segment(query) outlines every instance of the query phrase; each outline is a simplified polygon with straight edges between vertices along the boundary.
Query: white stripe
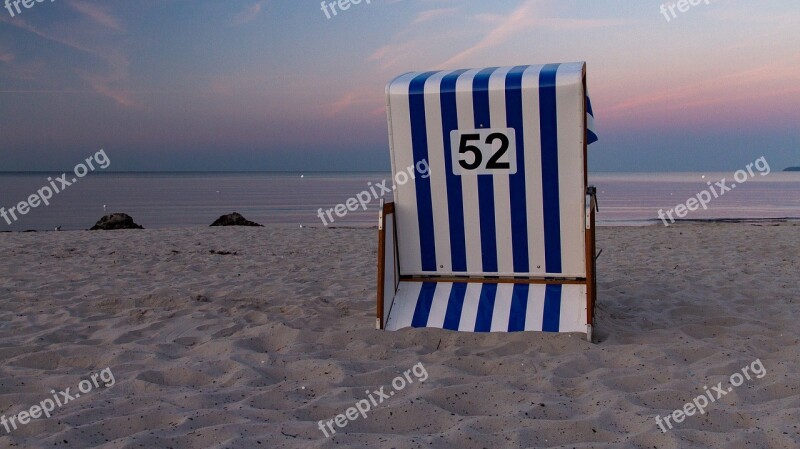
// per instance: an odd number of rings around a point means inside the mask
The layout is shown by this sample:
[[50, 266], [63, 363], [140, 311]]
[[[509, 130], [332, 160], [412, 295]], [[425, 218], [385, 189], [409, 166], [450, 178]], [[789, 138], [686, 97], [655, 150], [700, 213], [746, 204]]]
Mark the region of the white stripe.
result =
[[[522, 80], [522, 97], [525, 158], [526, 197], [529, 261], [529, 268], [532, 275], [545, 275], [545, 255], [542, 176], [541, 153], [541, 133], [539, 91], [539, 76], [542, 66], [531, 66], [524, 72]], [[541, 327], [541, 319], [538, 326]]]
[[[513, 275], [513, 258], [509, 177], [505, 175], [494, 175], [493, 180], [497, 252], [498, 272], [503, 275]], [[489, 84], [490, 128], [507, 128], [506, 114], [506, 92], [505, 87], [506, 77], [511, 67], [507, 67], [496, 70], [490, 77]], [[516, 151], [516, 148], [509, 148], [507, 152]]]
[[[482, 260], [477, 176], [461, 176], [465, 231], [466, 249], [466, 259], [467, 273], [483, 273]], [[459, 77], [456, 84], [456, 89], [458, 124], [458, 129], [475, 129], [475, 123], [473, 105], [473, 79], [480, 70], [469, 70]], [[454, 147], [453, 151], [458, 151]]]
[[432, 299], [432, 303], [427, 325], [427, 327], [443, 328], [448, 303], [453, 284], [448, 282], [440, 282], [436, 284], [436, 289]]
[[585, 199], [583, 151], [584, 139], [585, 98], [580, 70], [582, 66], [575, 64], [565, 64], [560, 66], [556, 76], [556, 94], [558, 135], [558, 169], [561, 235], [562, 273], [576, 276], [585, 276], [585, 213], [584, 209]]
[[386, 324], [386, 329], [392, 331], [411, 326], [416, 305], [422, 287], [422, 283], [416, 282], [401, 282]]
[[490, 330], [492, 332], [508, 332], [512, 298], [514, 288], [514, 284], [508, 283], [504, 284], [498, 284], [495, 299], [494, 308], [492, 314], [492, 320]]
[[541, 331], [542, 329], [544, 309], [544, 303], [546, 288], [546, 284], [530, 284], [528, 298], [526, 313], [525, 328], [526, 331]]
[[474, 332], [475, 328], [480, 297], [483, 284], [477, 283], [468, 283], [467, 286], [462, 311], [458, 328], [459, 331], [463, 331]]
[[584, 285], [562, 285], [561, 305], [559, 321], [559, 332], [586, 332], [586, 293]]
[[[410, 73], [398, 78], [390, 85], [387, 93], [390, 119], [392, 165], [393, 173], [405, 172], [406, 168], [413, 165], [413, 157], [409, 99], [409, 89], [410, 81], [418, 74]], [[414, 182], [407, 182], [394, 191], [395, 211], [397, 222], [398, 246], [401, 273], [415, 273], [421, 271], [420, 235], [416, 197], [416, 188]], [[393, 184], [393, 179], [388, 183]]]
[[430, 169], [430, 176], [432, 203], [434, 231], [434, 238], [437, 264], [436, 271], [448, 273], [452, 273], [452, 262], [450, 242], [450, 227], [448, 211], [448, 198], [446, 182], [446, 169], [444, 157], [440, 93], [440, 87], [441, 79], [449, 72], [440, 72], [427, 79], [425, 86], [425, 110], [428, 150], [428, 162]]

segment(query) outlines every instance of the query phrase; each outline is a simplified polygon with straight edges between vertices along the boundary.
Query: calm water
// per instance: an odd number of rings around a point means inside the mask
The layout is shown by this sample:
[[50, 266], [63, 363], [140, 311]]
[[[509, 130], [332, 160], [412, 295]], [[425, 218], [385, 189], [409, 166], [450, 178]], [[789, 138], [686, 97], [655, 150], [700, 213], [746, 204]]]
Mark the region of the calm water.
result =
[[[65, 230], [88, 229], [107, 212], [126, 212], [146, 228], [207, 226], [222, 214], [237, 211], [249, 219], [266, 224], [272, 223], [320, 225], [317, 208], [330, 208], [366, 189], [368, 183], [378, 183], [389, 175], [385, 173], [332, 174], [293, 174], [257, 173], [95, 173], [82, 179], [51, 199], [51, 204], [33, 209], [10, 226], [0, 217], [0, 231], [51, 230], [58, 226]], [[615, 174], [603, 173], [590, 176], [590, 182], [598, 187], [600, 224], [646, 224], [657, 218], [658, 209], [671, 209], [708, 187], [706, 182], [733, 178], [730, 173]], [[774, 172], [764, 177], [758, 175], [708, 204], [710, 209], [691, 212], [686, 218], [702, 219], [719, 218], [800, 218], [800, 173]], [[9, 209], [47, 184], [48, 173], [24, 173], [20, 174], [0, 174], [0, 206]], [[343, 219], [337, 219], [334, 225], [370, 225], [375, 224], [378, 201], [374, 200], [366, 211], [351, 212]]]

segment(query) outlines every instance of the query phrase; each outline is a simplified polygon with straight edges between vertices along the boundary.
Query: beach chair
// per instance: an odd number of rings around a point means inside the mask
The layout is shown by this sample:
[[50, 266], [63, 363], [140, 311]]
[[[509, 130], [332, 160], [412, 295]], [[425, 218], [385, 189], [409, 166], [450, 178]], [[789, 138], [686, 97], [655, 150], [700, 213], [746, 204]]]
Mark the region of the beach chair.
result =
[[595, 246], [595, 189], [587, 185], [587, 145], [596, 140], [586, 85], [585, 63], [571, 63], [402, 74], [389, 83], [386, 90], [391, 162], [394, 185], [394, 203], [381, 203], [379, 220], [377, 328], [391, 331], [409, 327], [428, 327], [471, 332], [545, 331], [585, 333], [591, 342], [596, 293]]

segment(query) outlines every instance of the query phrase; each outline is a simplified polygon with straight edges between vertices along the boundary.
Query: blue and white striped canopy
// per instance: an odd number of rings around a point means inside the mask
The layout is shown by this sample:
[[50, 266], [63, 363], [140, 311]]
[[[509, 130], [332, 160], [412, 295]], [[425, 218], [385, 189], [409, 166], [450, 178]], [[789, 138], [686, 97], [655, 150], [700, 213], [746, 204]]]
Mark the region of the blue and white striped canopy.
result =
[[[569, 63], [403, 74], [386, 87], [393, 173], [396, 181], [395, 202], [400, 272], [406, 275], [441, 275], [560, 276], [585, 277], [584, 205], [586, 184], [585, 145], [596, 140], [591, 107], [585, 90], [585, 63]], [[404, 184], [400, 173], [420, 163], [427, 160], [429, 177], [418, 175]], [[489, 170], [488, 157], [497, 158], [497, 141], [511, 145], [495, 165], [499, 170]], [[482, 159], [485, 165], [471, 171], [464, 168], [477, 161], [480, 144], [487, 152]]]

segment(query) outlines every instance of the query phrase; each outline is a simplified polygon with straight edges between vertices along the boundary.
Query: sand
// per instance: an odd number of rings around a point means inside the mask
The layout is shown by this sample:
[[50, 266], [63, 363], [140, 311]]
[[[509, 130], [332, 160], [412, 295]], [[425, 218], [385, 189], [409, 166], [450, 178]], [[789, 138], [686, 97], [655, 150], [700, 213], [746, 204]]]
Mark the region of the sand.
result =
[[[0, 426], [0, 447], [25, 448], [505, 448], [800, 448], [800, 346], [797, 339], [800, 307], [800, 224], [741, 223], [611, 228], [598, 230], [599, 303], [594, 344], [577, 334], [470, 334], [428, 329], [385, 332], [374, 330], [375, 229], [223, 228], [96, 232], [3, 233], [0, 243], [0, 414], [11, 417], [51, 396], [50, 390], [76, 389], [80, 381], [108, 367], [114, 374], [113, 386], [102, 385], [55, 410], [51, 419], [37, 419], [8, 433]], [[421, 361], [428, 375], [426, 382], [414, 382], [327, 439], [316, 422], [333, 418], [362, 399]], [[704, 415], [689, 416], [664, 434], [653, 417], [665, 416], [736, 372], [760, 359], [767, 374], [747, 380], [710, 406]]]

